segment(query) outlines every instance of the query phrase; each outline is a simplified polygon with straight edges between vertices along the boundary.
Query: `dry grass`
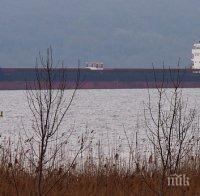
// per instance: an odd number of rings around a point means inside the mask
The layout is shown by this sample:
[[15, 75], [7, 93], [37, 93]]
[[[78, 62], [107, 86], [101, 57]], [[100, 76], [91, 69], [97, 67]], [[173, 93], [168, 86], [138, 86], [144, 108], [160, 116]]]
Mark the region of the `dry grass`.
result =
[[[65, 173], [66, 169], [62, 167], [49, 171], [47, 170], [44, 181], [45, 185], [45, 192], [54, 184], [57, 179], [64, 175], [64, 176], [53, 188], [47, 195], [70, 196], [92, 196], [97, 195], [108, 196], [112, 195], [117, 196], [140, 195], [149, 196], [158, 195], [155, 191], [159, 190], [159, 179], [161, 175], [159, 171], [153, 172], [148, 172], [144, 170], [136, 171], [129, 171], [121, 166], [117, 166], [111, 163], [107, 165], [106, 164], [101, 166], [93, 164], [87, 162], [84, 167], [83, 171], [79, 171], [76, 167], [72, 167], [69, 172]], [[0, 195], [10, 196], [19, 195], [25, 196], [30, 195], [38, 195], [35, 189], [36, 185], [36, 172], [32, 170], [32, 172], [27, 172], [25, 168], [21, 167], [22, 164], [15, 160], [13, 164], [4, 162], [0, 167]], [[173, 187], [167, 186], [167, 176], [165, 182], [165, 195], [192, 195], [190, 196], [200, 195], [200, 169], [196, 169], [193, 167], [186, 167], [179, 172], [181, 174], [186, 174], [190, 179], [190, 186]]]

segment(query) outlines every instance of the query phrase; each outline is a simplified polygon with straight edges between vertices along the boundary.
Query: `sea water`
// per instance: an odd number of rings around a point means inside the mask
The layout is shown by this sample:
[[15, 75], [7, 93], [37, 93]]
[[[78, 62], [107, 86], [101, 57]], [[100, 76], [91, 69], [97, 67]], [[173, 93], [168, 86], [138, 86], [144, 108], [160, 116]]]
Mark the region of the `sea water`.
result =
[[[73, 154], [75, 150], [77, 150], [80, 144], [80, 137], [84, 135], [87, 132], [94, 148], [100, 144], [102, 152], [109, 153], [121, 153], [124, 157], [127, 154], [131, 143], [135, 144], [137, 136], [140, 144], [140, 147], [144, 153], [148, 150], [145, 121], [145, 110], [148, 106], [150, 94], [151, 105], [155, 107], [158, 102], [158, 93], [156, 89], [108, 89], [104, 90], [77, 90], [72, 103], [68, 110], [60, 128], [60, 133], [67, 133], [71, 134], [69, 138], [69, 148]], [[3, 117], [0, 117], [0, 128], [1, 141], [5, 141], [9, 139], [15, 146], [21, 136], [24, 140], [32, 134], [33, 137], [37, 137], [33, 130], [33, 116], [29, 108], [27, 100], [27, 91], [0, 91], [0, 111], [3, 111]], [[200, 104], [200, 89], [182, 89], [182, 96], [187, 103], [189, 109], [195, 108], [198, 112]], [[65, 90], [65, 97], [69, 100], [73, 92], [72, 90]], [[170, 97], [173, 89], [166, 89], [166, 95]]]

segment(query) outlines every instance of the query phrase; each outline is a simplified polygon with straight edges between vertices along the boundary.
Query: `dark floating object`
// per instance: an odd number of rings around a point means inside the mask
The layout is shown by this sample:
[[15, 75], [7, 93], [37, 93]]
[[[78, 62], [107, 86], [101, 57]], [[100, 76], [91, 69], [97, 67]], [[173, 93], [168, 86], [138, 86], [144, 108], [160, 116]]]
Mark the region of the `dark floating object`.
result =
[[[148, 68], [123, 68], [123, 63], [121, 68], [105, 68], [103, 62], [87, 62], [86, 66], [77, 68], [76, 67], [60, 68], [54, 68], [50, 71], [52, 71], [51, 83], [52, 81], [52, 88], [59, 88], [61, 83], [65, 84], [66, 89], [71, 89], [75, 88], [84, 89], [121, 89], [144, 88], [155, 88], [159, 87], [170, 88], [178, 87], [189, 88], [200, 88], [200, 43], [194, 43], [192, 50], [192, 64], [186, 68], [179, 66], [179, 61], [176, 69], [174, 64], [171, 68], [168, 67], [160, 66], [160, 68], [154, 68], [152, 65]], [[43, 79], [47, 78], [48, 74], [46, 73], [45, 68], [36, 68], [38, 69], [33, 68], [0, 68], [0, 90], [16, 90], [37, 89], [37, 76], [41, 77], [41, 88], [48, 88], [48, 86]], [[77, 80], [78, 82], [78, 88], [77, 85]]]

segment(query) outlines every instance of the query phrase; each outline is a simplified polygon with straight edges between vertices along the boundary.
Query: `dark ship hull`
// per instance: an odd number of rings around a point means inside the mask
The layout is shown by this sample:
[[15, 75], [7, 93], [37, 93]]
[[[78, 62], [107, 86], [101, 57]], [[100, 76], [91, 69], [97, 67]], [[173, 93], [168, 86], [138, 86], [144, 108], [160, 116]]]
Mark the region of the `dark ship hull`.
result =
[[[78, 71], [77, 68], [65, 68], [66, 78], [66, 88], [72, 89], [76, 86], [77, 78], [77, 72], [80, 72], [79, 79], [79, 83], [78, 88], [83, 89], [123, 89], [146, 88], [154, 88], [162, 86], [166, 88], [171, 88], [178, 85], [183, 88], [200, 88], [200, 70], [188, 69], [137, 69], [122, 69], [116, 68], [114, 69], [92, 70], [85, 68], [80, 68]], [[0, 90], [24, 90], [28, 88], [35, 89], [35, 82], [37, 79], [36, 74], [36, 70], [33, 68], [0, 68]], [[59, 73], [60, 69], [54, 69], [54, 76], [52, 79], [54, 88], [58, 88], [60, 82]], [[44, 71], [41, 68], [39, 71], [40, 72]]]

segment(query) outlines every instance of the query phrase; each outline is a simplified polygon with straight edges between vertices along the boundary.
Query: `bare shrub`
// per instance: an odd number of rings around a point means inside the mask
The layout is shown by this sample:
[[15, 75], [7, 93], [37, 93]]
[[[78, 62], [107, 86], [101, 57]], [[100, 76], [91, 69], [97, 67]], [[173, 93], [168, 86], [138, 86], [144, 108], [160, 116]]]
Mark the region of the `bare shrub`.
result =
[[[60, 130], [61, 125], [66, 116], [67, 112], [71, 105], [78, 87], [79, 83], [80, 73], [78, 68], [74, 79], [76, 79], [74, 90], [66, 92], [67, 84], [66, 78], [67, 74], [66, 70], [63, 66], [63, 63], [60, 68], [55, 68], [53, 60], [53, 56], [51, 47], [47, 49], [47, 56], [43, 57], [40, 53], [38, 58], [35, 70], [36, 76], [36, 80], [34, 83], [34, 88], [29, 86], [27, 83], [27, 99], [30, 110], [33, 117], [32, 123], [33, 135], [29, 135], [27, 140], [31, 148], [31, 152], [33, 153], [33, 157], [32, 162], [36, 169], [37, 192], [39, 196], [44, 195], [45, 185], [45, 177], [48, 179], [49, 170], [54, 170], [55, 168], [56, 161], [61, 153], [62, 148], [68, 143], [70, 137], [73, 130], [65, 130], [64, 132]], [[83, 148], [83, 140], [81, 146], [78, 152]], [[75, 157], [76, 158], [78, 154]]]
[[[160, 187], [158, 191], [158, 195], [164, 195], [164, 187], [167, 175], [173, 174], [179, 172], [183, 168], [185, 161], [187, 161], [189, 156], [193, 153], [194, 148], [198, 140], [198, 136], [197, 135], [198, 131], [197, 120], [197, 112], [195, 107], [191, 108], [188, 105], [188, 99], [183, 99], [183, 91], [181, 88], [181, 79], [180, 74], [178, 69], [174, 74], [172, 70], [169, 70], [171, 77], [171, 83], [173, 83], [173, 88], [167, 90], [164, 85], [165, 81], [164, 70], [163, 73], [163, 77], [161, 85], [156, 87], [155, 91], [151, 94], [148, 89], [148, 101], [145, 105], [144, 111], [145, 115], [146, 132], [150, 146], [152, 152], [149, 157], [149, 164], [154, 171], [160, 171], [161, 175], [160, 180]], [[155, 83], [156, 81], [156, 75], [155, 77]]]

